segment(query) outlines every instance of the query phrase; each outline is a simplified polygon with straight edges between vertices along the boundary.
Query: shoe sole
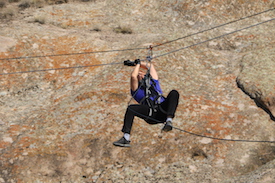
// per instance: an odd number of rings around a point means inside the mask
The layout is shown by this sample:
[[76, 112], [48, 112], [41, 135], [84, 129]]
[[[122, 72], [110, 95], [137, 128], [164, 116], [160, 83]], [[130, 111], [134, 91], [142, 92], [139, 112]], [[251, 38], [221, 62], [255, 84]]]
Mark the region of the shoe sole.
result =
[[130, 147], [130, 144], [125, 144], [117, 143], [113, 143], [113, 145], [123, 147]]
[[166, 132], [171, 131], [173, 127], [169, 125], [165, 125], [162, 130]]

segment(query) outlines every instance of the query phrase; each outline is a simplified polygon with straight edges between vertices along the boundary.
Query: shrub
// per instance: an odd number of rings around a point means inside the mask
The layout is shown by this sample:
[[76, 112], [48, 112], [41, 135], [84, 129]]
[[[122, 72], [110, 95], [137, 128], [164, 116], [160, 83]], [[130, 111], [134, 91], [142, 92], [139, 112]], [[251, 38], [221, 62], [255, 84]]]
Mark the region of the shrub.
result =
[[18, 6], [21, 10], [23, 10], [27, 8], [31, 7], [31, 2], [27, 0], [26, 1], [22, 1]]
[[102, 29], [96, 27], [91, 30], [91, 31], [100, 32], [101, 30]]
[[113, 31], [116, 33], [128, 34], [132, 34], [132, 30], [130, 28], [124, 27], [120, 27], [120, 26], [116, 28], [115, 27]]
[[44, 0], [48, 3], [47, 4], [51, 5], [55, 4], [59, 4], [68, 3], [68, 0]]
[[21, 1], [19, 0], [8, 0], [9, 3], [15, 3]]
[[7, 8], [3, 9], [3, 10], [1, 14], [1, 17], [4, 18], [10, 18], [14, 16], [15, 14], [14, 10], [11, 8]]
[[0, 8], [1, 8], [5, 7], [6, 3], [4, 0], [0, 0]]
[[32, 0], [32, 6], [37, 7], [35, 8], [40, 8], [44, 6], [45, 2], [44, 0]]
[[96, 2], [96, 0], [79, 0], [82, 2]]

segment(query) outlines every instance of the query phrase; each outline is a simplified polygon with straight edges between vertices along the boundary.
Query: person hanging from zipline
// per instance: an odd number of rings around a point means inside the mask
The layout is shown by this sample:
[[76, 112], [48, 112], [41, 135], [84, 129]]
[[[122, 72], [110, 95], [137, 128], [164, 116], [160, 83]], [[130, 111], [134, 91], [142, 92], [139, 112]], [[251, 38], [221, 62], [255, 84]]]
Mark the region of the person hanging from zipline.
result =
[[[177, 90], [171, 90], [166, 98], [162, 95], [163, 93], [159, 83], [157, 71], [156, 71], [154, 66], [151, 62], [147, 63], [138, 59], [133, 62], [128, 60], [124, 61], [124, 65], [131, 66], [135, 66], [135, 67], [131, 74], [130, 85], [130, 89], [132, 97], [140, 104], [133, 104], [129, 105], [126, 111], [124, 118], [124, 123], [121, 131], [125, 134], [117, 141], [113, 142], [113, 145], [123, 147], [130, 147], [130, 135], [135, 115], [136, 116], [143, 119], [149, 124], [153, 124], [164, 123], [162, 130], [163, 131], [167, 132], [172, 130], [172, 120], [175, 116], [175, 114], [178, 104], [179, 98], [179, 94]], [[147, 73], [141, 70], [140, 68], [147, 69]]]

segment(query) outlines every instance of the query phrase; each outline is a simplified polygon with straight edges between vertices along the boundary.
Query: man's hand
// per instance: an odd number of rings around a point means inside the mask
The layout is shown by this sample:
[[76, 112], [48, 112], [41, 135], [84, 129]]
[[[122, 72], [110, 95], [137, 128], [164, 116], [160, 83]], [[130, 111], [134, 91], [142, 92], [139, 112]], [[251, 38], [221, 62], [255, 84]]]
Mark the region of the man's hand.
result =
[[141, 63], [140, 59], [136, 59], [134, 62], [136, 65]]

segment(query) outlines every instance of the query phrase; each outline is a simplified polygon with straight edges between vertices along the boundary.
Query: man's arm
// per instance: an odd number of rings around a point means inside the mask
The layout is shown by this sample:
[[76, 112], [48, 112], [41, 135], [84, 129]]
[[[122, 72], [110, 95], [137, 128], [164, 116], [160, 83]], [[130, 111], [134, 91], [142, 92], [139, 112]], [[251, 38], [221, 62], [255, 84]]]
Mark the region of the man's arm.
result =
[[140, 62], [140, 64], [136, 64], [135, 68], [134, 69], [131, 74], [131, 78], [130, 82], [131, 88], [132, 91], [136, 91], [138, 88], [139, 81], [138, 80], [138, 76], [140, 68], [142, 68], [146, 69], [150, 68], [150, 74], [153, 79], [158, 80], [158, 75], [155, 69], [153, 64], [144, 62]]
[[139, 83], [138, 79], [138, 75], [141, 64], [137, 64], [131, 74], [131, 78], [130, 82], [131, 88], [132, 91], [136, 91], [138, 88], [138, 81]]

